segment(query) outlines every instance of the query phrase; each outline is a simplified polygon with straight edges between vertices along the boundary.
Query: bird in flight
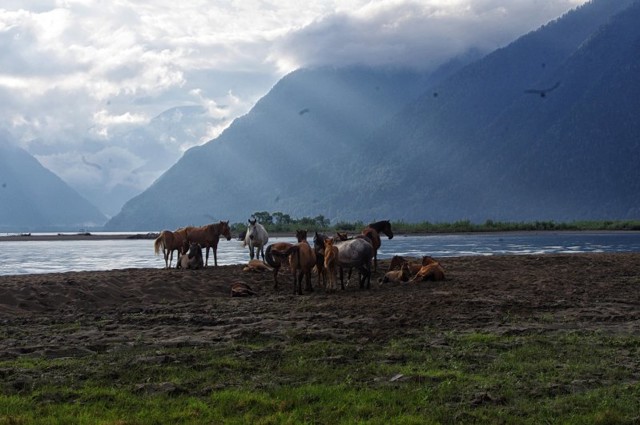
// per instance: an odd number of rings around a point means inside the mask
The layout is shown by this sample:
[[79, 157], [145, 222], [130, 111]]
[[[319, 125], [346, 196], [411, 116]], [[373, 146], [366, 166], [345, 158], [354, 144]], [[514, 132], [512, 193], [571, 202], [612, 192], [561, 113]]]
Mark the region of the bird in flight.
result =
[[530, 89], [523, 91], [526, 93], [533, 94], [537, 94], [541, 96], [539, 97], [546, 97], [547, 93], [552, 91], [559, 87], [560, 83], [558, 80], [552, 87], [545, 89]]
[[299, 115], [304, 115], [306, 113], [310, 112], [310, 109], [309, 108], [305, 108], [299, 111]]

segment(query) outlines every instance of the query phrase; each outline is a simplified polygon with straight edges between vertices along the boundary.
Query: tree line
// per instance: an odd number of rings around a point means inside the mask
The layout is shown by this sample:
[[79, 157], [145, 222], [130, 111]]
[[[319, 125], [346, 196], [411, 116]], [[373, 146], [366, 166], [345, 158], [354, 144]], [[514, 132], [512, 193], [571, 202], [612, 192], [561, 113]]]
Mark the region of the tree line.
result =
[[[533, 231], [585, 231], [606, 230], [610, 231], [627, 230], [640, 231], [640, 220], [586, 220], [567, 222], [543, 221], [519, 222], [504, 222], [489, 219], [482, 223], [474, 223], [469, 220], [460, 220], [453, 222], [434, 223], [427, 221], [416, 223], [409, 223], [402, 221], [391, 221], [392, 227], [395, 233], [415, 234], [424, 233], [449, 233], [482, 232]], [[294, 232], [299, 229], [303, 229], [326, 232], [337, 231], [360, 232], [369, 222], [358, 221], [341, 221], [331, 225], [331, 220], [322, 215], [311, 217], [293, 218], [288, 213], [260, 211], [251, 215], [270, 232]], [[235, 232], [246, 230], [247, 223], [233, 223], [230, 228]]]

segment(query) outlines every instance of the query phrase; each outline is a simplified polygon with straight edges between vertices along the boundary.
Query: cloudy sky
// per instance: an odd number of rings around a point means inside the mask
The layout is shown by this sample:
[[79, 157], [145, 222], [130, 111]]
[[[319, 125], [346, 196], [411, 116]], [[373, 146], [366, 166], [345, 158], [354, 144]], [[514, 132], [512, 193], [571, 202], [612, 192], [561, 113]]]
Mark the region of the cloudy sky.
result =
[[[587, 0], [309, 0], [302, 2], [295, 0], [156, 0], [152, 2], [125, 0], [2, 0], [0, 7], [0, 128], [49, 168], [112, 216], [118, 211], [123, 200], [144, 189], [191, 146], [213, 139], [236, 117], [246, 113], [283, 75], [300, 67], [349, 64], [402, 65], [428, 70], [473, 47], [488, 52], [504, 45], [581, 4]], [[165, 111], [182, 106], [199, 106], [194, 116], [178, 110], [164, 115], [161, 122], [152, 119]]]

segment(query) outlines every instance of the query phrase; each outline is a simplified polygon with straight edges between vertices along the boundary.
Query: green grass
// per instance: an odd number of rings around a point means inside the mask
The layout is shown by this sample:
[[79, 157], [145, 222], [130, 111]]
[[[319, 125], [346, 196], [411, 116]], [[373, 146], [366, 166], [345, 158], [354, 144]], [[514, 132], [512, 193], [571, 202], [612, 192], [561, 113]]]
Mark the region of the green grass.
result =
[[138, 346], [80, 358], [51, 360], [25, 357], [0, 362], [0, 374], [4, 382], [0, 396], [0, 424], [186, 424], [221, 423], [289, 424], [310, 423], [376, 424], [483, 423], [533, 424], [555, 423], [574, 424], [631, 424], [640, 421], [640, 337], [628, 335], [607, 335], [597, 332], [559, 332], [510, 336], [488, 333], [462, 333], [425, 330], [423, 335], [376, 343], [370, 341], [306, 340], [304, 334], [293, 332], [288, 342], [258, 337], [219, 346], [157, 350]]

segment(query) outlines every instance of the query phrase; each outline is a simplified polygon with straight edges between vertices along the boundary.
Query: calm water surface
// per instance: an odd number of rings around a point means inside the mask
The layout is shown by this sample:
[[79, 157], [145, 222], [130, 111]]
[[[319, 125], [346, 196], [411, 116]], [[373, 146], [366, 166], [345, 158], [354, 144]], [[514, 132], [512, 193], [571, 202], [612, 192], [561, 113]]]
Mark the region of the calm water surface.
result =
[[[396, 235], [391, 241], [384, 237], [377, 258], [388, 258], [394, 255], [418, 257], [425, 255], [439, 257], [485, 255], [511, 255], [557, 253], [613, 252], [640, 252], [640, 232], [547, 232], [541, 233], [520, 233], [408, 236]], [[0, 241], [0, 275], [25, 274], [73, 271], [122, 269], [127, 268], [163, 268], [165, 263], [162, 255], [156, 256], [153, 249], [153, 240], [120, 240], [36, 241]], [[247, 248], [242, 246], [242, 242], [232, 239], [231, 241], [221, 240], [218, 249], [218, 265], [247, 263], [249, 257]], [[295, 238], [271, 237], [269, 243], [281, 241], [295, 242]], [[212, 252], [209, 263], [213, 263]]]

